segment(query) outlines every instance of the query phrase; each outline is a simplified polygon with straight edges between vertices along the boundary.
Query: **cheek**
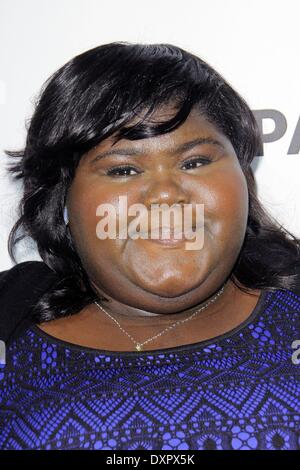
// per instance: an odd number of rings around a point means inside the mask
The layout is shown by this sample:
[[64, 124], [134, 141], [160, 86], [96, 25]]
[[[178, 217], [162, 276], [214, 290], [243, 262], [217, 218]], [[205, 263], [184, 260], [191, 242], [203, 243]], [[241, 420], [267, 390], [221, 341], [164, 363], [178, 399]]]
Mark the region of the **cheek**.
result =
[[[134, 197], [135, 192], [126, 190], [121, 191], [119, 186], [118, 191], [114, 190], [113, 186], [104, 185], [100, 186], [98, 181], [91, 178], [78, 177], [74, 179], [68, 193], [67, 202], [68, 208], [71, 215], [71, 220], [70, 227], [73, 240], [80, 254], [87, 256], [101, 255], [104, 258], [111, 258], [117, 256], [126, 240], [120, 240], [108, 238], [103, 240], [97, 237], [97, 227], [100, 221], [104, 217], [107, 221], [107, 214], [97, 215], [97, 209], [100, 204], [108, 204], [115, 208], [116, 220], [122, 215], [124, 220], [127, 213], [126, 207], [137, 202]], [[127, 202], [127, 206], [119, 205], [119, 197], [126, 197]], [[114, 222], [114, 212], [112, 212], [112, 222]], [[118, 230], [118, 223], [116, 227]]]
[[75, 184], [70, 190], [67, 200], [68, 207], [70, 214], [70, 227], [73, 238], [77, 243], [86, 243], [87, 240], [92, 241], [96, 236], [96, 225], [97, 221], [96, 212], [98, 198], [96, 194], [92, 191], [83, 187], [78, 188]]
[[205, 212], [209, 221], [213, 221], [211, 227], [213, 234], [218, 236], [220, 240], [225, 240], [234, 242], [239, 245], [244, 236], [246, 228], [248, 216], [248, 190], [245, 177], [239, 166], [233, 167], [225, 171], [214, 179], [214, 183], [210, 185], [205, 198]]

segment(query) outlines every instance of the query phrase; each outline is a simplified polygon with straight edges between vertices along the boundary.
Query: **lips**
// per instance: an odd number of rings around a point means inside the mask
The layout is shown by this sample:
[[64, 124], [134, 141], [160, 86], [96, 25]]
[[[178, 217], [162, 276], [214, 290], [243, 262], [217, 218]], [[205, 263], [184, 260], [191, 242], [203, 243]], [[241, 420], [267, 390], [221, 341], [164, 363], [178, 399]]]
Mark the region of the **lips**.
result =
[[174, 242], [182, 240], [187, 240], [186, 235], [191, 235], [189, 234], [195, 235], [196, 230], [200, 229], [199, 225], [198, 227], [194, 226], [188, 229], [183, 232], [181, 227], [173, 228], [175, 229], [170, 229], [170, 227], [161, 227], [156, 228], [147, 232], [143, 232], [140, 234], [141, 238], [147, 238], [152, 240], [165, 241], [174, 241]]

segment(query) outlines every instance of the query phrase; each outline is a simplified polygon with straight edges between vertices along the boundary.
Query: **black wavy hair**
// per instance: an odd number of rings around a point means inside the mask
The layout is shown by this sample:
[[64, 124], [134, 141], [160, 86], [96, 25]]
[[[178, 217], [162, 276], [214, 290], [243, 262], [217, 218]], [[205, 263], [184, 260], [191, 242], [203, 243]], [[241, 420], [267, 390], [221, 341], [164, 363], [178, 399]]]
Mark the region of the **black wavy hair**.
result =
[[[171, 44], [135, 44], [122, 41], [101, 45], [76, 56], [52, 74], [43, 85], [34, 103], [35, 107], [33, 114], [26, 127], [27, 135], [25, 147], [22, 151], [4, 151], [15, 160], [8, 162], [8, 170], [16, 180], [21, 179], [23, 183], [23, 194], [19, 206], [19, 217], [9, 235], [8, 248], [12, 261], [16, 263], [15, 251], [17, 243], [25, 237], [29, 237], [35, 241], [42, 260], [59, 276], [52, 289], [44, 294], [33, 310], [33, 316], [37, 322], [47, 321], [76, 313], [97, 298], [73, 244], [69, 230], [64, 223], [63, 210], [67, 193], [82, 155], [108, 137], [114, 135], [116, 143], [121, 137], [132, 140], [155, 136], [172, 131], [184, 122], [193, 108], [219, 129], [232, 143], [247, 181], [249, 196], [249, 214], [244, 242], [230, 277], [240, 289], [248, 292], [254, 289], [292, 289], [299, 280], [295, 270], [299, 265], [300, 240], [279, 224], [265, 209], [257, 198], [255, 179], [250, 165], [254, 156], [263, 155], [262, 139], [254, 115], [245, 101], [218, 72], [202, 59], [189, 52]], [[176, 105], [176, 113], [173, 118], [157, 125], [150, 124], [152, 112], [167, 104]], [[147, 112], [134, 126], [129, 123], [143, 112]]]

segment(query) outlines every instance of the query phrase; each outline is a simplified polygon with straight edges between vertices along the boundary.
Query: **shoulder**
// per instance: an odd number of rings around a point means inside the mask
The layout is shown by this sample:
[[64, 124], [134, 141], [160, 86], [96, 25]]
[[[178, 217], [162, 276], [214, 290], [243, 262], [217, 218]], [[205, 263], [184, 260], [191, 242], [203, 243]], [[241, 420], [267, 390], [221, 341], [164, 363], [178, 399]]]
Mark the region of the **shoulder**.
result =
[[300, 263], [294, 267], [293, 273], [292, 271], [293, 279], [293, 285], [288, 288], [288, 290], [300, 297]]
[[35, 280], [38, 284], [43, 283], [43, 279], [53, 278], [55, 274], [44, 262], [40, 261], [26, 261], [15, 265], [9, 269], [4, 271], [0, 272], [0, 294], [10, 288], [15, 289], [24, 286], [24, 283], [30, 282], [32, 287]]
[[57, 274], [52, 270], [42, 261], [27, 261], [18, 264], [7, 270], [0, 272], [0, 339], [7, 340], [17, 328], [27, 320], [33, 307], [38, 301], [45, 291], [49, 289], [57, 279]]

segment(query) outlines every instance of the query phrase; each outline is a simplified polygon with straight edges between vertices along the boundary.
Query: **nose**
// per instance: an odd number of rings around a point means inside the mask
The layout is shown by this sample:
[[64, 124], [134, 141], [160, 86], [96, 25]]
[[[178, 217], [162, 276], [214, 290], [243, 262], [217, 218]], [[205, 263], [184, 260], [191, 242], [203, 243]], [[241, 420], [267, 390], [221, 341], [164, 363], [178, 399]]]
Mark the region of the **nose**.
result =
[[150, 208], [152, 204], [168, 204], [169, 206], [187, 204], [189, 200], [188, 194], [186, 192], [178, 182], [173, 178], [166, 176], [167, 177], [158, 176], [148, 189], [145, 198], [144, 204]]

